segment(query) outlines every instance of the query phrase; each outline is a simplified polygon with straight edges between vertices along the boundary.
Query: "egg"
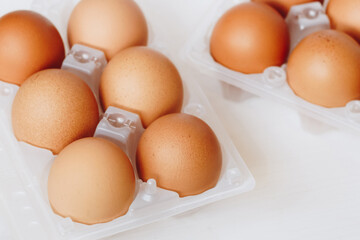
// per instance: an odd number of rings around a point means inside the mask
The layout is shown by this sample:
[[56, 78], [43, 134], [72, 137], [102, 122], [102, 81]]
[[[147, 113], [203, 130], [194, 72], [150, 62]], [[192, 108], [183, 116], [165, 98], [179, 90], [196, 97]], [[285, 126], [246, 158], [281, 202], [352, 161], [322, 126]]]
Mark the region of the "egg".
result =
[[132, 0], [81, 0], [71, 14], [68, 24], [68, 39], [70, 46], [78, 43], [101, 50], [104, 52], [108, 60], [121, 50], [133, 46], [147, 45], [148, 31], [146, 21], [142, 12], [136, 3]]
[[220, 146], [217, 137], [209, 126], [202, 120], [194, 116], [183, 113], [174, 113], [162, 117], [153, 122], [145, 131], [140, 139], [137, 150], [137, 167], [140, 178], [144, 181], [151, 179], [155, 179], [159, 187], [176, 192], [182, 197], [199, 194], [216, 186], [219, 178], [222, 166], [222, 155]]
[[131, 163], [125, 153], [115, 144], [105, 139], [92, 137], [78, 140], [72, 143], [62, 150], [55, 160], [51, 168], [48, 179], [48, 195], [49, 201], [54, 212], [63, 217], [70, 217], [73, 221], [86, 224], [94, 224], [107, 222], [126, 214], [135, 196], [135, 177]]
[[253, 2], [257, 2], [264, 3], [268, 4], [276, 9], [284, 16], [286, 16], [291, 7], [295, 5], [303, 4], [313, 2], [319, 2], [323, 3], [323, 0], [252, 0]]
[[30, 11], [21, 10], [12, 12], [5, 15], [0, 18], [0, 80], [14, 84], [20, 85], [30, 76], [34, 73], [47, 68], [59, 68], [65, 56], [64, 44], [59, 33], [52, 23], [40, 14]]
[[104, 111], [110, 106], [117, 107], [137, 114], [140, 116], [142, 123], [145, 128], [151, 124], [154, 120], [166, 114], [178, 112], [181, 110], [183, 99], [183, 87], [181, 78], [174, 64], [164, 55], [156, 51], [146, 47], [132, 47], [122, 51], [113, 58], [111, 60], [106, 67], [101, 77], [100, 86], [100, 97]]
[[314, 33], [308, 36], [301, 41], [290, 55], [287, 68], [288, 83], [295, 93], [300, 97], [312, 103], [326, 107], [344, 107], [350, 100], [360, 99], [360, 48], [357, 42], [353, 38], [342, 32], [334, 30], [324, 30]]
[[286, 23], [279, 13], [269, 6], [261, 3], [255, 3], [251, 2], [237, 5], [228, 10], [219, 20], [214, 27], [210, 41], [210, 52], [215, 61], [230, 69], [247, 74], [254, 73], [262, 73], [267, 67], [274, 66], [280, 66], [285, 62], [289, 48], [289, 35]]
[[360, 43], [360, 24], [359, 26], [360, 20], [360, 0], [330, 0], [327, 7], [327, 13], [330, 19], [331, 27], [337, 30], [342, 31], [350, 35], [355, 38]]
[[80, 138], [92, 136], [99, 120], [99, 115], [97, 103], [92, 92], [86, 83], [81, 79], [75, 75], [64, 70], [56, 69], [48, 69], [36, 73], [29, 77], [22, 85], [19, 89], [15, 97], [12, 107], [12, 124], [14, 133], [17, 139], [35, 146], [51, 150], [54, 154], [58, 154], [65, 146]]

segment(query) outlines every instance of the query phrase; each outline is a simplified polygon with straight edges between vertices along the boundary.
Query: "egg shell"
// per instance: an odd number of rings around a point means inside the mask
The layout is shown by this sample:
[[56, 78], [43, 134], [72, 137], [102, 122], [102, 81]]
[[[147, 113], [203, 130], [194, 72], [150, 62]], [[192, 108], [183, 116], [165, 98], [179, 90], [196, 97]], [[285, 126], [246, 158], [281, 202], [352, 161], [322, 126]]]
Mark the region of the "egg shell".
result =
[[108, 60], [112, 58], [115, 54], [124, 49], [132, 46], [147, 45], [148, 31], [145, 18], [141, 10], [133, 0], [81, 0], [74, 9], [70, 17], [68, 25], [68, 38], [70, 46], [78, 43], [101, 50], [104, 52]]
[[330, 0], [327, 7], [327, 13], [330, 19], [331, 27], [337, 30], [343, 31], [353, 37], [360, 43], [360, 0]]
[[334, 30], [323, 30], [309, 35], [300, 42], [289, 57], [287, 68], [288, 83], [295, 93], [302, 98], [312, 103], [326, 107], [344, 107], [350, 100], [360, 99], [360, 48], [357, 42], [345, 33]]
[[215, 61], [233, 70], [248, 74], [253, 73], [262, 73], [267, 67], [274, 66], [280, 66], [285, 62], [289, 48], [289, 35], [286, 23], [280, 14], [275, 10], [266, 4], [249, 2], [237, 5], [226, 12], [218, 21], [213, 30], [210, 42], [210, 52]]
[[0, 80], [19, 85], [23, 83], [26, 79], [34, 73], [47, 68], [59, 68], [65, 56], [64, 44], [59, 33], [53, 24], [44, 17], [37, 13], [31, 11], [21, 10], [6, 14], [0, 18]]
[[164, 116], [158, 119], [154, 122], [146, 129], [139, 142], [137, 150], [137, 167], [140, 178], [144, 181], [152, 178], [156, 180], [159, 187], [176, 192], [182, 197], [199, 194], [216, 186], [222, 167], [222, 155], [220, 146], [216, 136], [210, 127], [202, 120], [194, 116], [182, 113], [177, 113]]
[[[295, 5], [303, 4], [312, 2], [316, 2], [316, 0], [252, 0], [253, 2], [257, 2], [264, 3], [268, 4], [273, 7], [277, 10], [284, 16], [286, 16], [291, 7]], [[323, 0], [317, 0], [317, 2], [319, 2], [323, 3]]]
[[107, 222], [125, 214], [134, 198], [135, 192], [135, 178], [132, 166], [126, 154], [115, 144], [107, 140], [100, 138], [83, 138], [72, 143], [62, 150], [54, 162], [49, 173], [48, 184], [48, 194], [50, 203], [55, 213], [64, 217], [69, 217], [74, 221], [86, 224], [94, 224]]
[[19, 89], [15, 97], [12, 107], [12, 123], [15, 136], [20, 141], [26, 142], [35, 146], [51, 150], [55, 154], [59, 153], [66, 145], [80, 138], [92, 136], [99, 120], [99, 115], [97, 103], [92, 92], [86, 83], [81, 79], [75, 75], [64, 70], [56, 69], [48, 69], [36, 73], [26, 80]]
[[134, 113], [139, 114], [143, 125], [145, 128], [156, 119], [166, 114], [178, 112], [181, 110], [183, 99], [183, 87], [181, 78], [174, 64], [164, 55], [156, 51], [146, 47], [132, 47], [122, 51], [111, 60], [106, 67], [101, 77], [100, 88], [100, 97], [104, 111], [110, 106], [117, 107]]

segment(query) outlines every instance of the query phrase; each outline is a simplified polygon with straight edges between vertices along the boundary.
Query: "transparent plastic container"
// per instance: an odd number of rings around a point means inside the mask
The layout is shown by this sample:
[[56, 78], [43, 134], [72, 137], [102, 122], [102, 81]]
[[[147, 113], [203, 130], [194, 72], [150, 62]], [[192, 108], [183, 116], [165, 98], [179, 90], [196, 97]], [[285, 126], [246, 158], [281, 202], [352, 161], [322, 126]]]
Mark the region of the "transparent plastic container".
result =
[[[92, 225], [86, 225], [74, 222], [69, 218], [60, 217], [53, 212], [48, 201], [47, 190], [47, 178], [52, 163], [55, 157], [50, 151], [17, 141], [12, 132], [11, 119], [11, 108], [14, 97], [19, 87], [11, 84], [0, 81], [0, 209], [2, 217], [6, 219], [3, 225], [0, 218], [0, 239], [72, 240], [79, 239], [89, 240], [98, 239], [178, 214], [182, 213], [209, 203], [252, 190], [256, 183], [228, 135], [221, 124], [203, 93], [192, 79], [182, 74], [185, 93], [182, 112], [194, 115], [202, 119], [212, 128], [219, 140], [222, 149], [223, 163], [220, 179], [215, 187], [201, 194], [187, 197], [180, 198], [176, 192], [168, 191], [157, 187], [154, 179], [144, 182], [137, 178], [136, 196], [126, 215], [120, 217], [110, 222]], [[139, 137], [143, 131], [138, 116], [118, 109], [109, 108], [103, 116], [94, 135], [108, 138], [114, 141], [126, 151], [134, 163], [134, 149]], [[67, 48], [67, 56], [62, 67], [79, 75], [90, 85], [96, 96], [99, 72], [106, 64], [104, 56], [98, 51], [81, 47], [73, 47], [71, 51]], [[47, 1], [34, 1], [32, 5], [33, 9], [48, 17], [58, 28], [64, 40], [66, 39], [66, 26], [68, 18], [77, 1]], [[149, 46], [158, 50], [162, 48], [161, 42], [150, 36]], [[1, 227], [6, 228], [7, 232], [1, 231]]]
[[[225, 83], [223, 92], [226, 98], [237, 100], [236, 95], [240, 93], [235, 89], [240, 88], [256, 95], [284, 103], [300, 112], [320, 121], [339, 128], [360, 131], [360, 100], [349, 101], [346, 106], [337, 108], [327, 108], [310, 103], [296, 96], [288, 84], [286, 78], [286, 64], [280, 67], [270, 67], [260, 74], [245, 74], [231, 70], [214, 61], [210, 53], [209, 45], [212, 32], [215, 25], [220, 17], [229, 9], [235, 5], [250, 1], [246, 0], [218, 0], [210, 9], [207, 14], [191, 36], [182, 52], [182, 56], [185, 60], [189, 60], [195, 65], [197, 69], [210, 76]], [[329, 20], [325, 13], [325, 9], [328, 1], [324, 1], [324, 6], [317, 2], [293, 6], [290, 10], [286, 19], [289, 28], [291, 43], [291, 50], [303, 38], [309, 34], [318, 30], [330, 28]]]

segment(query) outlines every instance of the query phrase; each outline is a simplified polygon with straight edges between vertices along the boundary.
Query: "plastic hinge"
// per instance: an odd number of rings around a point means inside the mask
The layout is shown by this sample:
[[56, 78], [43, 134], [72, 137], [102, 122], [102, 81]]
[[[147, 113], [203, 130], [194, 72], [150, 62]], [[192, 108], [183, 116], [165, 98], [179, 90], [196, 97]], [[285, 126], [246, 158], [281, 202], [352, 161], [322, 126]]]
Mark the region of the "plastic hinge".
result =
[[292, 51], [295, 47], [303, 38], [312, 33], [324, 29], [330, 29], [330, 22], [321, 3], [315, 2], [292, 6], [286, 18], [286, 20], [290, 34], [291, 49]]
[[99, 81], [102, 73], [107, 63], [107, 61], [103, 52], [99, 50], [84, 46], [79, 44], [75, 44], [67, 55], [62, 64], [61, 68], [77, 75], [85, 81], [92, 90], [97, 100], [99, 99]]
[[136, 152], [137, 144], [141, 136], [144, 131], [139, 115], [114, 107], [109, 106], [103, 116], [96, 129], [94, 136], [97, 137], [101, 137], [109, 140], [113, 142], [119, 146], [128, 156], [132, 162], [134, 168], [136, 171], [135, 156]]

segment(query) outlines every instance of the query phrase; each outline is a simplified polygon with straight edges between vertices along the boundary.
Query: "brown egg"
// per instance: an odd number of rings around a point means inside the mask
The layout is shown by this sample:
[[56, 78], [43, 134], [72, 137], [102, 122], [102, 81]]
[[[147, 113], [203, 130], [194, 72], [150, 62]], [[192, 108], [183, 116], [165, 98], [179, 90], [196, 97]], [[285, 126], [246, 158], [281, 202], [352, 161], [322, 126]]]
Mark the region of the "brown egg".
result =
[[51, 168], [48, 179], [48, 193], [49, 201], [55, 213], [64, 217], [69, 217], [74, 221], [86, 224], [104, 223], [126, 214], [134, 198], [135, 192], [135, 178], [132, 166], [126, 154], [115, 144], [107, 140], [100, 138], [83, 138], [72, 143], [62, 150], [54, 162]]
[[108, 60], [121, 50], [133, 46], [146, 45], [147, 43], [148, 33], [146, 21], [142, 12], [136, 3], [132, 0], [81, 0], [79, 4], [74, 9], [69, 20], [68, 27], [68, 38], [70, 46], [77, 43], [85, 45], [104, 51], [105, 54]]
[[60, 68], [65, 55], [64, 46], [60, 35], [52, 23], [44, 17], [37, 13], [30, 11], [16, 11], [6, 14], [0, 18], [0, 80], [19, 85], [23, 83], [28, 77], [34, 73], [47, 68]]
[[180, 197], [199, 194], [216, 186], [218, 180], [220, 175], [222, 164], [222, 155], [220, 146], [216, 136], [210, 127], [202, 120], [194, 116], [182, 113], [165, 115], [154, 122], [146, 129], [139, 142], [137, 150], [137, 167], [140, 178], [144, 181], [152, 178], [156, 180], [159, 187], [177, 192]]
[[288, 82], [290, 86], [297, 95], [306, 100], [312, 103], [327, 107], [340, 107], [344, 106], [350, 101], [356, 99], [360, 99], [360, 48], [356, 41], [346, 34], [335, 30], [322, 30], [308, 36], [301, 41], [290, 55], [287, 68]]
[[274, 66], [279, 66], [283, 64], [287, 56], [289, 47], [289, 36], [286, 23], [279, 13], [269, 6], [261, 3], [244, 3], [235, 6], [226, 12], [218, 21], [213, 31], [210, 42], [210, 50], [214, 60], [230, 69], [244, 73], [262, 73], [267, 67]]
[[56, 69], [47, 69], [34, 74], [24, 82], [18, 91], [15, 97], [12, 108], [12, 123], [15, 136], [19, 141], [23, 141], [38, 147], [45, 148], [51, 150], [54, 154], [58, 154], [64, 147], [77, 139], [93, 135], [99, 119], [98, 107], [94, 95], [86, 83], [81, 79], [75, 75], [64, 70]]
[[122, 51], [113, 58], [106, 67], [102, 75], [100, 85], [100, 96], [104, 111], [110, 106], [116, 107], [139, 114], [145, 128], [153, 121], [161, 116], [171, 113], [178, 112], [181, 110], [183, 99], [183, 88], [181, 78], [176, 68], [169, 59], [157, 51], [144, 47], [133, 47]]
[[327, 7], [327, 13], [330, 19], [332, 29], [333, 28], [342, 31], [350, 35], [355, 38], [359, 43], [360, 41], [360, 0], [330, 0]]
[[283, 16], [286, 16], [291, 7], [295, 5], [303, 4], [313, 2], [319, 2], [323, 3], [323, 0], [252, 0], [253, 2], [257, 2], [266, 3], [278, 10]]

